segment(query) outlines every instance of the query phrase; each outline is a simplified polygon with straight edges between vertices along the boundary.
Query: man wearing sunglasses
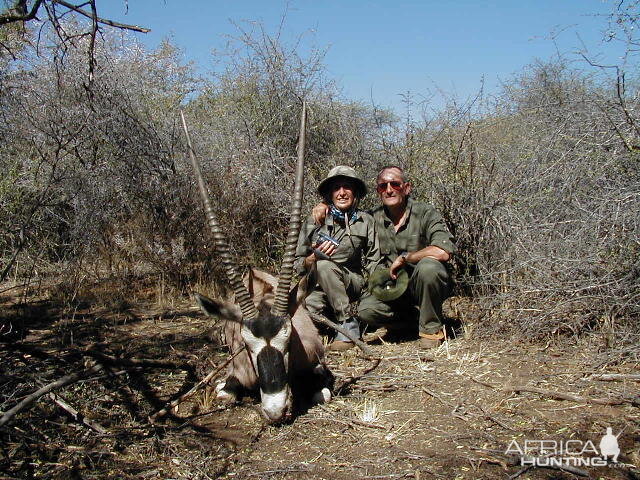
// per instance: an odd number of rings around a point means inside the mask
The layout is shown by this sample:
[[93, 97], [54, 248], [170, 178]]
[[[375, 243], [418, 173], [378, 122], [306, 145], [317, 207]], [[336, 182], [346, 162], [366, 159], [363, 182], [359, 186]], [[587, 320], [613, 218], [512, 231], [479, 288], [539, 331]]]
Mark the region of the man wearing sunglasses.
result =
[[[382, 204], [372, 212], [379, 240], [382, 266], [389, 268], [389, 276], [395, 280], [401, 270], [406, 270], [409, 277], [408, 287], [399, 299], [384, 302], [370, 293], [364, 293], [359, 306], [359, 320], [374, 328], [385, 326], [391, 332], [415, 326], [415, 305], [419, 310], [417, 322], [419, 336], [418, 343], [421, 348], [433, 348], [439, 346], [445, 338], [442, 322], [442, 303], [451, 294], [452, 280], [446, 264], [456, 250], [453, 238], [439, 212], [432, 206], [422, 202], [414, 202], [410, 197], [412, 187], [403, 170], [396, 166], [387, 166], [380, 171], [376, 180], [376, 189]], [[322, 223], [326, 206], [316, 205], [313, 215], [317, 222]]]
[[[296, 255], [295, 267], [299, 274], [309, 274], [309, 293], [305, 301], [307, 309], [311, 312], [326, 315], [339, 323], [358, 339], [360, 335], [358, 319], [350, 315], [350, 303], [359, 299], [365, 284], [364, 270], [371, 274], [378, 264], [380, 257], [376, 225], [372, 216], [358, 208], [359, 201], [367, 194], [366, 185], [358, 176], [353, 168], [345, 166], [339, 166], [332, 169], [318, 187], [318, 192], [322, 197], [327, 207], [326, 218], [322, 225], [318, 226], [311, 215], [301, 228]], [[353, 347], [353, 341], [339, 333], [328, 347], [329, 350], [346, 350]]]

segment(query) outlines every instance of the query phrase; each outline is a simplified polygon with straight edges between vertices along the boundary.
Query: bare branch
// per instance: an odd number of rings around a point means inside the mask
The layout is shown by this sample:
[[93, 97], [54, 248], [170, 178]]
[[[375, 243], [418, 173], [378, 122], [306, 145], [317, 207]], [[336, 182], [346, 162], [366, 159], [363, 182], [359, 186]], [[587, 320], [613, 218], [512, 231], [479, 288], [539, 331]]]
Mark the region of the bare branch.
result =
[[189, 398], [199, 390], [204, 387], [238, 355], [246, 349], [246, 346], [243, 346], [235, 352], [222, 364], [211, 371], [208, 375], [195, 385], [188, 391], [176, 399], [172, 401], [159, 411], [151, 415], [148, 419], [151, 424], [155, 423], [157, 419], [164, 416], [172, 409], [184, 401]]
[[107, 434], [108, 432], [103, 426], [96, 422], [87, 418], [57, 395], [54, 393], [49, 393], [49, 397], [61, 408], [71, 415], [73, 419], [80, 422], [84, 424], [98, 433], [103, 434]]
[[43, 396], [53, 391], [74, 383], [86, 378], [102, 370], [102, 366], [97, 364], [87, 369], [65, 376], [42, 387], [26, 397], [12, 408], [5, 412], [3, 416], [0, 419], [0, 428], [8, 422], [17, 414], [24, 409]]
[[[110, 26], [116, 28], [146, 33], [150, 32], [150, 29], [136, 25], [130, 25], [121, 23], [108, 19], [98, 17], [95, 11], [95, 2], [89, 2], [92, 8], [92, 12], [87, 12], [78, 6], [63, 0], [50, 0], [52, 8], [56, 3], [70, 10], [86, 17], [98, 23]], [[27, 22], [35, 19], [39, 9], [46, 0], [36, 0], [30, 11], [26, 12], [26, 2], [22, 1], [16, 2], [16, 7], [6, 14], [0, 15], [0, 25], [18, 22]], [[16, 10], [25, 12], [26, 13], [15, 14]], [[60, 17], [54, 13], [56, 19]]]
[[36, 0], [30, 12], [26, 13], [26, 1], [22, 1], [18, 0], [16, 3], [13, 11], [18, 10], [25, 13], [17, 15], [10, 13], [0, 15], [0, 25], [3, 25], [16, 22], [24, 22], [29, 21], [35, 19], [38, 11], [40, 7], [44, 0]]
[[[59, 4], [84, 16], [99, 23], [113, 27], [123, 29], [141, 32], [142, 33], [147, 33], [151, 31], [150, 29], [141, 26], [124, 24], [107, 19], [102, 18], [92, 13], [86, 11], [74, 5], [63, 0], [53, 0], [53, 2]], [[91, 7], [94, 7], [93, 2]]]

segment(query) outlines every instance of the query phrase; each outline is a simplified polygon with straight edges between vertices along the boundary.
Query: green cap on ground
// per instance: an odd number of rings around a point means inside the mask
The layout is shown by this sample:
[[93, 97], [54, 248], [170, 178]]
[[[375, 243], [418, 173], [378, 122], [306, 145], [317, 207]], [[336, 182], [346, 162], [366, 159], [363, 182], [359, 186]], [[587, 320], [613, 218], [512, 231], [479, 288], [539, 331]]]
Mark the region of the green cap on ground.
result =
[[386, 302], [398, 299], [406, 290], [409, 282], [409, 277], [406, 270], [400, 270], [396, 280], [391, 279], [389, 269], [385, 268], [376, 270], [369, 279], [369, 292], [377, 298], [378, 300]]
[[359, 177], [354, 168], [347, 166], [336, 166], [330, 170], [326, 178], [318, 185], [318, 193], [325, 198], [329, 193], [330, 188], [333, 181], [341, 177], [351, 179], [356, 185], [357, 193], [358, 198], [363, 198], [367, 193], [367, 188], [363, 180]]

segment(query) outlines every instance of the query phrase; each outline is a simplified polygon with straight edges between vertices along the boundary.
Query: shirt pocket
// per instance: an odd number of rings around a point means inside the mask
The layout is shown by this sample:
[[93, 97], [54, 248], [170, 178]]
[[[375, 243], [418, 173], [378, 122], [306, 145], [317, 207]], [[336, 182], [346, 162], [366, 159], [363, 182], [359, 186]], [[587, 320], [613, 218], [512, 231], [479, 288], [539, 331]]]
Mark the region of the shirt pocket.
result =
[[413, 252], [421, 249], [421, 245], [423, 241], [422, 236], [419, 234], [412, 234], [408, 236], [407, 240], [406, 251], [411, 252]]
[[367, 238], [364, 236], [352, 234], [353, 235], [345, 235], [340, 243], [340, 247], [344, 249], [352, 254], [359, 254], [363, 250], [367, 243]]

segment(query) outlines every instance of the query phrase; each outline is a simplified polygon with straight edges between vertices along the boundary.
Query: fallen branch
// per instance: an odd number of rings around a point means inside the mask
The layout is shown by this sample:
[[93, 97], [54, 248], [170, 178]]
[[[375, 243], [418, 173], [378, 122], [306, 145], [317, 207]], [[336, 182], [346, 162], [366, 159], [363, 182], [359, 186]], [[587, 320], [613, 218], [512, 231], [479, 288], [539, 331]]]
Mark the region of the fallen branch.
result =
[[75, 420], [80, 422], [84, 424], [95, 431], [101, 434], [106, 434], [109, 432], [98, 423], [87, 418], [63, 400], [56, 394], [51, 392], [49, 396], [57, 405], [71, 415]]
[[335, 395], [339, 395], [344, 389], [350, 385], [355, 383], [359, 379], [376, 369], [381, 362], [381, 358], [377, 357], [373, 357], [374, 363], [360, 374], [351, 376], [346, 378], [340, 385], [334, 388]]
[[356, 419], [352, 419], [351, 422], [357, 425], [358, 425], [370, 428], [374, 428], [378, 429], [387, 430], [387, 427], [381, 425], [377, 425], [372, 423], [366, 422]]
[[370, 360], [377, 359], [377, 358], [364, 342], [357, 338], [350, 332], [341, 326], [322, 315], [309, 312], [310, 317], [315, 321], [323, 324], [346, 336], [348, 338], [364, 353], [366, 358]]
[[536, 387], [522, 386], [506, 387], [502, 387], [478, 380], [473, 377], [467, 377], [476, 383], [500, 391], [510, 393], [515, 393], [526, 392], [535, 393], [558, 400], [565, 400], [580, 403], [588, 403], [602, 405], [620, 405], [629, 403], [636, 407], [640, 405], [640, 397], [620, 398], [594, 398], [541, 389]]
[[476, 378], [469, 375], [467, 375], [468, 378], [474, 382], [480, 384], [480, 385], [488, 387], [495, 390], [501, 390], [501, 387], [497, 386], [491, 384], [480, 380]]
[[384, 426], [366, 422], [355, 419], [339, 419], [332, 417], [331, 418], [319, 417], [313, 418], [309, 417], [301, 419], [296, 422], [304, 423], [327, 422], [335, 425], [336, 423], [341, 424], [347, 426], [351, 428], [355, 428], [355, 425], [384, 430], [387, 430], [388, 428]]
[[480, 466], [481, 462], [488, 462], [486, 463], [498, 465], [505, 471], [509, 470], [508, 469], [508, 466], [504, 459], [495, 458], [486, 454], [483, 454], [483, 455], [476, 458], [470, 458], [469, 460], [478, 461]]
[[619, 405], [627, 403], [632, 403], [635, 407], [640, 404], [637, 399], [611, 398], [594, 398], [551, 391], [534, 387], [520, 386], [512, 387], [503, 388], [502, 391], [507, 392], [516, 392], [514, 393], [525, 392], [536, 393], [541, 395], [560, 400], [565, 400], [580, 403], [588, 403], [602, 405]]
[[523, 468], [514, 474], [508, 477], [508, 480], [514, 480], [534, 467], [529, 465]]
[[172, 409], [190, 397], [202, 388], [224, 368], [233, 361], [233, 359], [245, 350], [246, 346], [243, 345], [240, 349], [233, 353], [223, 364], [211, 371], [208, 375], [195, 385], [187, 392], [171, 402], [165, 407], [147, 418], [152, 425], [159, 418], [164, 416]]
[[475, 406], [482, 412], [482, 413], [485, 418], [493, 422], [499, 426], [507, 430], [511, 431], [515, 431], [515, 430], [493, 416], [488, 413], [482, 406], [478, 405]]
[[18, 413], [43, 396], [55, 390], [66, 386], [88, 377], [95, 373], [101, 371], [103, 367], [97, 364], [90, 368], [76, 373], [65, 376], [42, 387], [26, 397], [11, 409], [5, 412], [3, 416], [0, 419], [0, 428], [8, 422]]
[[588, 377], [584, 379], [587, 380], [610, 381], [624, 381], [626, 380], [640, 382], [640, 374], [595, 374]]
[[445, 400], [441, 398], [441, 396], [425, 387], [421, 387], [421, 390], [428, 395], [438, 400], [444, 405], [449, 408], [454, 408], [456, 407]]

